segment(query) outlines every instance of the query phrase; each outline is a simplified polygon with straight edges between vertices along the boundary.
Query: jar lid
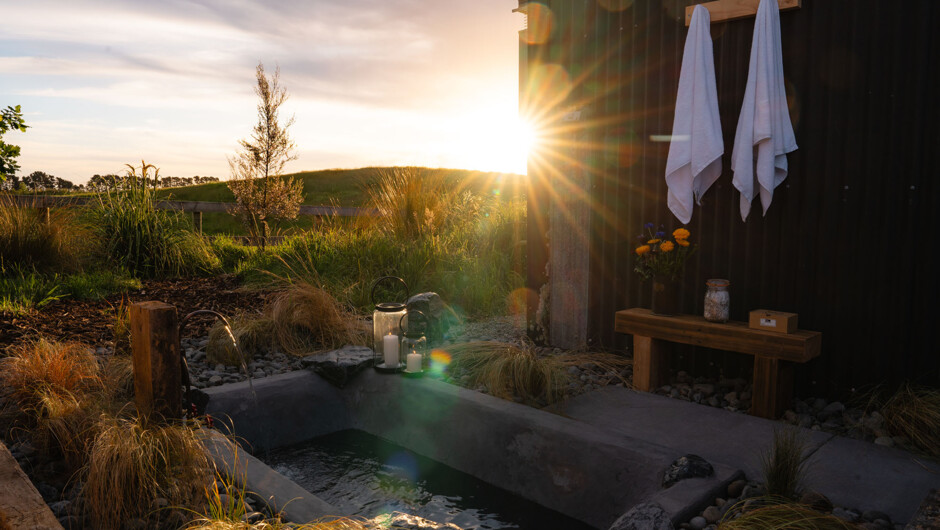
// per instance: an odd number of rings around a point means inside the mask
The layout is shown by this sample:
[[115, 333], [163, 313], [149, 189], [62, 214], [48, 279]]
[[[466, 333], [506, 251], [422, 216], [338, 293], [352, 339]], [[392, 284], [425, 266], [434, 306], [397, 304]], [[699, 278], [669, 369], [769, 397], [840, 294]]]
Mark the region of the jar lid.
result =
[[708, 279], [705, 284], [710, 287], [727, 287], [730, 285], [730, 281], [726, 279]]
[[402, 311], [406, 309], [406, 305], [404, 303], [394, 302], [384, 302], [376, 304], [375, 310], [382, 312], [397, 312]]

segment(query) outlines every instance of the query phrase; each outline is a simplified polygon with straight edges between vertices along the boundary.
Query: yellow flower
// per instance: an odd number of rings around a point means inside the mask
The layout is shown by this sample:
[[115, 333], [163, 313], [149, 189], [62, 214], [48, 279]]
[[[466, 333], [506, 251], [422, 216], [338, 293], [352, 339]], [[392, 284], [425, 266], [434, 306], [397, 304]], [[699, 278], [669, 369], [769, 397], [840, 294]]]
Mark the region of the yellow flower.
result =
[[654, 238], [655, 239], [651, 239], [646, 243], [649, 245], [655, 244], [660, 242], [662, 240], [658, 239]]
[[686, 239], [690, 236], [690, 232], [687, 230], [683, 228], [677, 228], [673, 233], [673, 237], [678, 240], [681, 239]]
[[650, 251], [651, 250], [649, 245], [642, 245], [644, 246], [636, 247], [635, 251], [637, 255], [641, 256]]
[[672, 242], [668, 241], [664, 241], [660, 246], [660, 250], [665, 253], [665, 252], [669, 252], [673, 250], [674, 249], [674, 245]]
[[690, 244], [687, 240], [683, 239], [677, 239], [676, 242], [679, 245], [684, 247], [688, 247]]

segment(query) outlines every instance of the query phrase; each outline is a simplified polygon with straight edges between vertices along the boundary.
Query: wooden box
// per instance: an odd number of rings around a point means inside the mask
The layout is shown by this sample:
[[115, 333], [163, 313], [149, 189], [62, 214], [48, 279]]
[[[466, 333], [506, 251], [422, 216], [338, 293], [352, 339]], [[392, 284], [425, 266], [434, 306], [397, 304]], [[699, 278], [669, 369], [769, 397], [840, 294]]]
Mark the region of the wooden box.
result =
[[749, 312], [749, 328], [782, 333], [792, 333], [798, 329], [798, 315], [795, 313], [791, 313], [769, 310], [760, 309]]

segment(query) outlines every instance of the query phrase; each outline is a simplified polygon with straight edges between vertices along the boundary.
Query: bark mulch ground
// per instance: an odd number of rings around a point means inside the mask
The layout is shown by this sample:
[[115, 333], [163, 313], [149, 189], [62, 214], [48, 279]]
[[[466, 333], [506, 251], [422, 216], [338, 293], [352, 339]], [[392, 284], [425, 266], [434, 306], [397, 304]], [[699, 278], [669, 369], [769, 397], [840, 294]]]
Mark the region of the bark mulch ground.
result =
[[[65, 299], [54, 302], [40, 309], [19, 315], [0, 312], [0, 357], [12, 345], [40, 336], [63, 341], [75, 341], [96, 347], [110, 346], [113, 341], [113, 329], [118, 311], [132, 303], [147, 301], [162, 301], [176, 306], [180, 318], [192, 311], [199, 309], [209, 309], [217, 311], [229, 318], [240, 312], [256, 313], [260, 312], [270, 291], [247, 290], [242, 288], [238, 279], [233, 275], [221, 275], [216, 277], [144, 281], [140, 290], [108, 296], [105, 300], [94, 301]], [[204, 335], [215, 319], [210, 316], [200, 316], [193, 319], [183, 332], [185, 336]]]

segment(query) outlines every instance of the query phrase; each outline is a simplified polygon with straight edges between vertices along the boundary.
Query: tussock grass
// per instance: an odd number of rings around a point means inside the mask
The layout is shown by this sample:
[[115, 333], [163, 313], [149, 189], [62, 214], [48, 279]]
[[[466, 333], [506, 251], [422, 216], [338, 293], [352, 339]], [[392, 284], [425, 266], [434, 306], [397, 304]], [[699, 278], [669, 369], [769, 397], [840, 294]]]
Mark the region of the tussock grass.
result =
[[630, 388], [632, 384], [630, 380], [622, 374], [623, 370], [633, 364], [632, 359], [619, 355], [603, 352], [572, 352], [558, 357], [558, 362], [565, 368], [572, 366], [587, 367], [587, 370], [604, 377], [612, 377], [622, 383], [625, 387]]
[[320, 288], [304, 281], [300, 281], [275, 295], [266, 311], [273, 323], [273, 329], [278, 342], [284, 352], [294, 355], [303, 355], [340, 347], [346, 344], [361, 343], [364, 339], [355, 325], [355, 318], [344, 309], [331, 294]]
[[797, 428], [790, 427], [781, 429], [775, 429], [771, 449], [762, 455], [761, 466], [764, 481], [768, 494], [794, 500], [798, 499], [802, 491], [806, 477], [808, 457], [806, 451], [808, 447], [803, 433]]
[[891, 434], [897, 436], [906, 436], [920, 450], [936, 458], [940, 458], [940, 389], [913, 386], [906, 382], [883, 405], [881, 412], [885, 419], [886, 425]]
[[165, 498], [173, 505], [199, 505], [201, 494], [214, 478], [206, 450], [197, 432], [187, 426], [175, 424], [168, 425], [144, 424], [138, 417], [122, 418], [104, 415], [100, 419], [100, 429], [91, 446], [85, 471], [85, 496], [88, 510], [95, 527], [107, 530], [121, 528], [123, 523], [137, 517], [146, 517], [155, 498]]
[[[274, 323], [270, 318], [239, 315], [232, 319], [232, 333], [238, 344], [238, 348], [233, 344], [230, 336], [222, 322], [216, 322], [210, 330], [206, 350], [207, 359], [210, 364], [222, 363], [228, 366], [240, 366], [244, 360], [245, 364], [256, 356], [261, 354], [275, 342]], [[242, 352], [246, 358], [242, 360]]]
[[492, 395], [505, 399], [512, 399], [517, 396], [528, 402], [537, 402], [554, 403], [562, 397], [566, 378], [563, 368], [556, 357], [539, 357], [533, 348], [492, 341], [476, 341], [468, 343], [452, 345], [443, 349], [452, 356], [451, 371], [464, 373], [470, 377], [470, 384], [475, 385], [483, 384]]
[[78, 269], [89, 249], [88, 227], [79, 222], [76, 213], [72, 210], [61, 208], [52, 209], [47, 221], [44, 211], [33, 206], [21, 206], [10, 198], [0, 195], [0, 266], [11, 267], [22, 267], [42, 272], [56, 271], [65, 272]]
[[[738, 503], [728, 511], [717, 528], [722, 530], [851, 530], [857, 527], [832, 515], [818, 512], [805, 505], [788, 502], [778, 497], [769, 497], [745, 500]], [[757, 508], [745, 510], [744, 505], [750, 501], [750, 505], [758, 504]]]
[[32, 342], [13, 347], [9, 356], [0, 360], [0, 379], [9, 390], [22, 409], [38, 408], [42, 401], [50, 396], [65, 400], [71, 397], [82, 396], [100, 386], [100, 381], [98, 364], [93, 352], [88, 347], [78, 343], [56, 342], [39, 339]]
[[45, 454], [61, 455], [69, 469], [76, 471], [82, 467], [97, 428], [97, 406], [89, 397], [58, 392], [48, 392], [40, 395], [39, 402], [33, 409], [25, 411], [36, 421], [31, 430], [33, 442]]

